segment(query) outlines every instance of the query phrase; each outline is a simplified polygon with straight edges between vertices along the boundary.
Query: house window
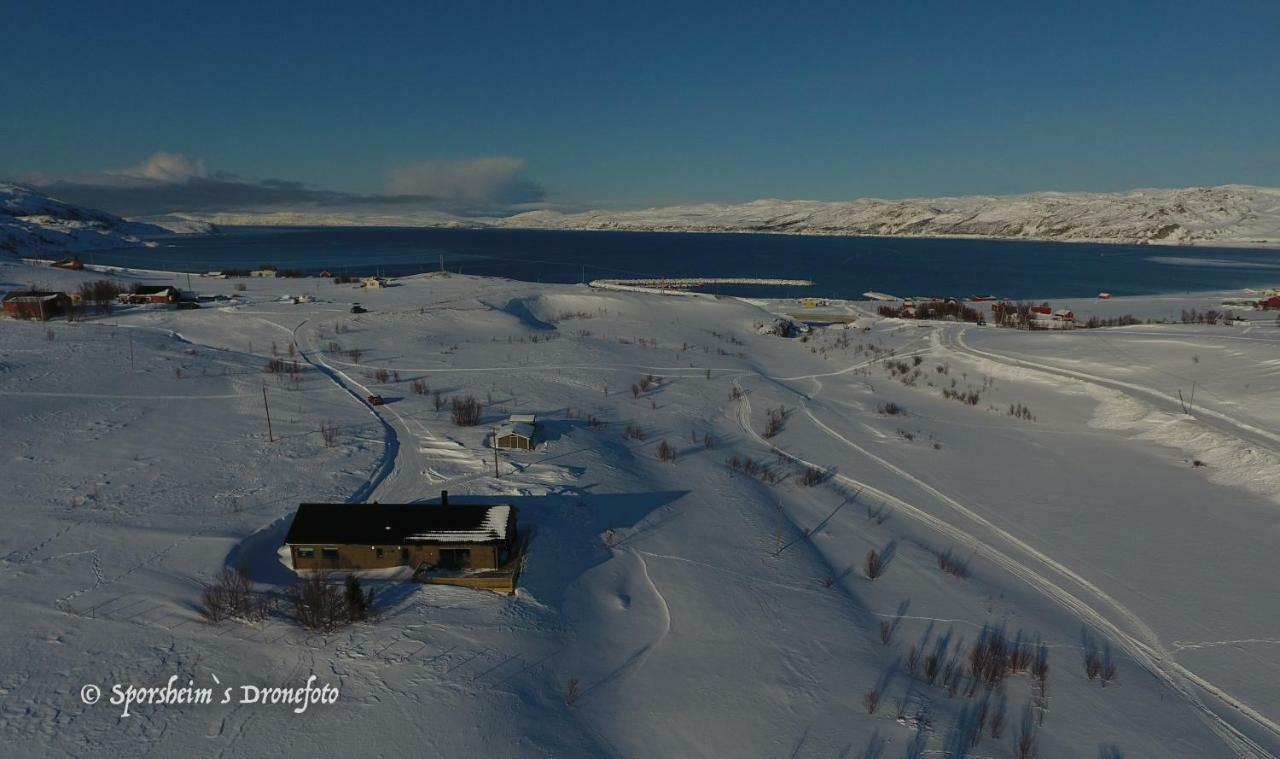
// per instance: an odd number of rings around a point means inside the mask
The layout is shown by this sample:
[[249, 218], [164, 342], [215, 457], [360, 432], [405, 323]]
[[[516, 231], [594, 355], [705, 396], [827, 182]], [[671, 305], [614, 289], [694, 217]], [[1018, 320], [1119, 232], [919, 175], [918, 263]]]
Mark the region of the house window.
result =
[[339, 557], [339, 550], [335, 547], [326, 547], [322, 549], [322, 557], [326, 560], [337, 561]]
[[299, 558], [303, 558], [310, 559], [315, 557], [315, 549], [308, 547], [297, 548], [297, 554]]
[[442, 567], [453, 569], [469, 569], [471, 566], [471, 553], [470, 549], [441, 549], [439, 562]]
[[376, 557], [380, 559], [384, 557], [384, 549], [380, 547], [375, 547], [375, 553]]

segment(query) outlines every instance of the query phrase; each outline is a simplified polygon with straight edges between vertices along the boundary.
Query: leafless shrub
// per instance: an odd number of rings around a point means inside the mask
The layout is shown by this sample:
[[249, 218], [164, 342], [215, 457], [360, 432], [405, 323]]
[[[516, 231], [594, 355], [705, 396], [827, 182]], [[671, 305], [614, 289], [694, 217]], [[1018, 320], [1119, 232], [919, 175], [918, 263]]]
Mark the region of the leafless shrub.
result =
[[708, 434], [703, 435], [703, 444], [705, 449], [714, 449], [716, 446], [716, 440], [713, 435]]
[[874, 580], [882, 575], [886, 565], [883, 557], [881, 553], [874, 549], [870, 549], [867, 554], [864, 565], [864, 571], [869, 579]]
[[288, 372], [288, 362], [278, 358], [271, 358], [264, 368], [264, 372], [271, 374], [282, 374]]
[[446, 404], [445, 400], [439, 391], [433, 391], [432, 396], [434, 409], [438, 412], [442, 410]]
[[743, 396], [742, 389], [736, 384], [730, 388], [730, 400], [740, 400]]
[[809, 466], [802, 470], [796, 480], [803, 486], [811, 487], [815, 486], [821, 483], [825, 476], [823, 471], [817, 467]]
[[873, 715], [877, 711], [880, 700], [880, 691], [874, 688], [866, 692], [863, 699], [863, 703], [868, 713]]
[[914, 643], [910, 648], [905, 659], [905, 665], [909, 675], [914, 677], [919, 670], [920, 664], [920, 650]]
[[417, 395], [427, 395], [431, 392], [429, 387], [423, 380], [417, 379], [419, 380], [413, 380], [410, 385], [411, 392]]
[[657, 456], [660, 461], [669, 462], [674, 462], [676, 455], [676, 449], [664, 439], [657, 445]]
[[358, 348], [347, 349], [347, 356], [352, 363], [358, 364], [363, 354], [363, 350]]
[[564, 696], [564, 701], [566, 705], [571, 707], [575, 705], [582, 693], [582, 691], [579, 679], [575, 677], [570, 679], [565, 689]]
[[1002, 628], [984, 626], [969, 654], [970, 674], [975, 684], [981, 682], [992, 688], [999, 686], [1009, 671], [1010, 666], [1009, 643]]
[[647, 439], [647, 435], [642, 428], [637, 425], [628, 425], [624, 430], [624, 438], [632, 440], [643, 441]]
[[349, 622], [350, 617], [343, 591], [320, 575], [298, 579], [287, 594], [294, 619], [305, 628], [318, 631], [331, 631]]
[[208, 621], [214, 623], [231, 618], [249, 618], [253, 616], [254, 605], [252, 594], [252, 582], [245, 573], [225, 566], [215, 577], [212, 583], [205, 586], [202, 592], [199, 610], [202, 616]]
[[784, 407], [780, 406], [777, 408], [771, 408], [767, 410], [767, 418], [766, 427], [763, 436], [766, 438], [772, 438], [782, 430], [787, 412]]
[[1014, 739], [1013, 747], [1015, 759], [1037, 759], [1038, 755], [1037, 735], [1030, 709], [1026, 709], [1022, 723]]
[[381, 384], [385, 384], [389, 382], [391, 374], [386, 368], [379, 368], [373, 371], [373, 377], [375, 381]]
[[906, 409], [895, 402], [890, 401], [878, 405], [877, 409], [879, 414], [890, 416], [906, 415]]
[[893, 623], [889, 620], [881, 620], [879, 624], [879, 634], [882, 644], [889, 645], [892, 640], [894, 629]]
[[1017, 404], [1010, 404], [1007, 412], [1009, 416], [1019, 419], [1030, 421], [1035, 421], [1035, 417], [1026, 405], [1019, 403]]
[[482, 405], [472, 396], [468, 395], [463, 398], [454, 398], [451, 402], [451, 417], [454, 424], [463, 427], [474, 426], [480, 422], [482, 411]]
[[949, 548], [947, 551], [936, 553], [939, 568], [946, 573], [962, 579], [967, 578], [969, 573], [967, 561], [961, 559], [955, 556]]
[[320, 433], [326, 447], [333, 447], [336, 443], [338, 435], [338, 429], [336, 425], [330, 422], [320, 422]]

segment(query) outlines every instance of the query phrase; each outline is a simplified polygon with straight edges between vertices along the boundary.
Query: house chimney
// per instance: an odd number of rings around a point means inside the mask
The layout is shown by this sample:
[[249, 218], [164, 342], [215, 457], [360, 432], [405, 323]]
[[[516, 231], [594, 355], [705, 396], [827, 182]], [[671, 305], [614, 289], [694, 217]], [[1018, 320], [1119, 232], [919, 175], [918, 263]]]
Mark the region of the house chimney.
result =
[[448, 490], [441, 490], [441, 506], [448, 506]]

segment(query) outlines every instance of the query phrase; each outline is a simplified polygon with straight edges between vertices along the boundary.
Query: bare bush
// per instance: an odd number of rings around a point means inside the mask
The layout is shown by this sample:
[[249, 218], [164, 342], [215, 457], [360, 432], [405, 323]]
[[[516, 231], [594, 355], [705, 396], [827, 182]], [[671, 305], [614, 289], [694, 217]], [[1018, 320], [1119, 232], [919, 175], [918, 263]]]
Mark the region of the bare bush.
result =
[[336, 443], [338, 435], [338, 427], [334, 424], [330, 422], [320, 422], [320, 433], [326, 447], [333, 447]]
[[870, 549], [867, 554], [864, 565], [864, 570], [868, 579], [874, 580], [881, 576], [886, 568], [886, 564], [883, 555], [878, 551], [874, 549]]
[[433, 404], [435, 411], [439, 412], [445, 407], [445, 400], [439, 391], [436, 391], [432, 393]]
[[906, 415], [906, 409], [895, 402], [890, 401], [879, 405], [877, 409], [880, 414], [891, 416]]
[[216, 623], [230, 618], [252, 618], [254, 609], [252, 580], [243, 572], [224, 567], [215, 577], [212, 583], [205, 586], [202, 592], [199, 610], [201, 614], [207, 621]]
[[451, 402], [451, 417], [454, 424], [463, 427], [474, 426], [480, 422], [482, 411], [482, 405], [472, 396], [468, 395], [463, 398], [454, 398]]
[[788, 411], [782, 406], [775, 408], [771, 408], [767, 410], [767, 418], [766, 427], [763, 436], [766, 438], [771, 438], [778, 434], [783, 428]]
[[875, 714], [878, 708], [880, 700], [880, 692], [874, 688], [866, 692], [863, 699], [863, 703], [869, 714]]
[[962, 579], [967, 578], [969, 573], [967, 561], [961, 559], [955, 556], [949, 548], [947, 551], [936, 553], [939, 568], [946, 573]]
[[579, 679], [575, 677], [570, 679], [565, 689], [564, 696], [564, 701], [567, 706], [574, 706], [582, 694], [582, 690]]
[[657, 445], [657, 456], [660, 461], [669, 462], [674, 462], [676, 457], [676, 449], [664, 439]]
[[818, 485], [824, 480], [824, 472], [818, 467], [809, 466], [802, 470], [796, 480], [803, 486], [810, 487]]
[[390, 379], [390, 372], [384, 368], [379, 368], [373, 371], [373, 377], [375, 381], [381, 384], [387, 384]]
[[879, 624], [879, 634], [882, 644], [889, 645], [892, 640], [894, 629], [893, 623], [889, 620], [881, 620]]
[[320, 575], [316, 575], [298, 579], [288, 592], [286, 596], [291, 608], [294, 619], [302, 626], [308, 629], [327, 632], [336, 629], [350, 621], [350, 616], [343, 591]]
[[647, 435], [642, 428], [637, 425], [627, 425], [624, 431], [624, 438], [632, 440], [643, 441], [647, 439]]
[[413, 380], [410, 385], [411, 392], [417, 395], [426, 395], [430, 394], [430, 388], [424, 381], [419, 379], [420, 380]]

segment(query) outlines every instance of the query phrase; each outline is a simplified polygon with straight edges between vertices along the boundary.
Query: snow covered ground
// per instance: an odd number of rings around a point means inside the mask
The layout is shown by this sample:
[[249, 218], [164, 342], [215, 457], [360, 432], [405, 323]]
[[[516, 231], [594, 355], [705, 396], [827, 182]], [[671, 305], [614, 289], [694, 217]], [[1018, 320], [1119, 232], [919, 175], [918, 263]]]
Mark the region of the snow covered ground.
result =
[[[197, 291], [236, 298], [187, 312], [139, 306], [77, 323], [0, 321], [0, 415], [7, 438], [0, 509], [0, 739], [6, 756], [343, 754], [453, 756], [1012, 756], [1023, 731], [1033, 732], [1040, 756], [1220, 757], [1280, 755], [1280, 573], [1274, 548], [1280, 529], [1280, 330], [1273, 315], [1247, 311], [1248, 326], [1156, 325], [1046, 333], [875, 318], [873, 304], [845, 303], [818, 309], [846, 320], [794, 339], [757, 334], [757, 328], [799, 304], [614, 292], [459, 276], [421, 276], [372, 292], [321, 280], [194, 280]], [[450, 587], [387, 583], [379, 589], [380, 620], [314, 636], [279, 614], [263, 624], [203, 623], [195, 608], [202, 585], [224, 566], [245, 564], [261, 589], [284, 588], [292, 578], [274, 554], [299, 501], [432, 500], [447, 488], [453, 501], [500, 499], [516, 506], [532, 552], [515, 598]], [[985, 625], [1044, 644], [1050, 666], [1044, 696], [1028, 671], [953, 694], [910, 653], [942, 651], [963, 669]], [[134, 705], [128, 718], [108, 702], [111, 684], [161, 686], [173, 675], [202, 687], [334, 685], [338, 702], [306, 709], [256, 704]], [[1239, 293], [1060, 302], [1078, 315], [1171, 317]], [[534, 453], [502, 453], [496, 478], [485, 433], [510, 413], [537, 413], [541, 439]], [[486, 406], [481, 427], [457, 428], [410, 384], [417, 379], [447, 398], [470, 393]], [[35, 282], [68, 288], [101, 275], [0, 262], [0, 291]], [[1085, 677], [1084, 651], [1108, 651], [1117, 668], [1109, 683]], [[292, 354], [304, 367], [296, 383], [263, 372], [268, 360]], [[186, 276], [117, 272], [112, 278], [186, 285]], [[727, 464], [732, 457], [769, 468], [752, 476]], [[86, 683], [106, 689], [101, 703], [81, 703]], [[867, 577], [868, 550], [883, 556], [883, 574]], [[781, 428], [766, 438], [770, 410], [782, 406]], [[338, 426], [336, 445], [324, 445], [320, 423]], [[678, 449], [674, 463], [657, 459], [662, 440]], [[660, 379], [649, 391], [632, 392], [646, 374]], [[389, 401], [374, 409], [361, 399], [373, 392]], [[263, 386], [271, 409], [271, 441], [263, 409]], [[944, 555], [962, 577], [939, 570]]]

